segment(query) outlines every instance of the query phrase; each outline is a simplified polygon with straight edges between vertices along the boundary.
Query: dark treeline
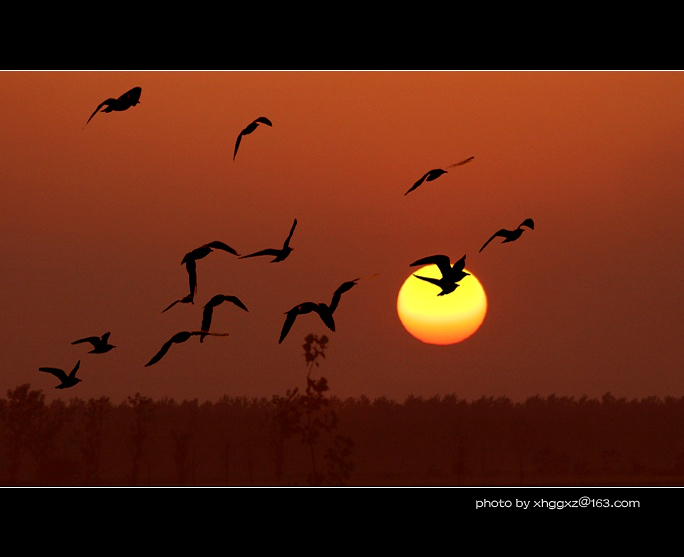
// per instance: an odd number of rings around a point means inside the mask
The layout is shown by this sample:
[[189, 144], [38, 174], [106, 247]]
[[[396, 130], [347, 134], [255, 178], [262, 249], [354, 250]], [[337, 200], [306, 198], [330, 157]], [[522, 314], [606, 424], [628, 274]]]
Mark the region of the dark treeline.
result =
[[465, 401], [453, 395], [429, 398], [411, 396], [401, 403], [384, 398], [372, 400], [365, 397], [341, 400], [328, 393], [326, 379], [308, 379], [305, 386], [271, 398], [242, 398], [224, 397], [215, 402], [153, 400], [137, 394], [116, 405], [107, 398], [45, 402], [44, 394], [27, 384], [16, 387], [0, 400], [0, 477], [3, 485], [69, 486], [271, 486], [341, 485], [358, 486], [395, 485], [684, 485], [684, 398], [619, 399], [607, 394], [599, 399], [546, 396], [514, 402], [505, 397]]

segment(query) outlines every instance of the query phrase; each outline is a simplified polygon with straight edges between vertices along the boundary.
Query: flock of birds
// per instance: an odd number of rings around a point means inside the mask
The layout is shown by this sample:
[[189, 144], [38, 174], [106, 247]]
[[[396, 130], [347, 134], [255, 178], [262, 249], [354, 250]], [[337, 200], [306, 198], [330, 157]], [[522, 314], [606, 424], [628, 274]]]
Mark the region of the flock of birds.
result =
[[[272, 257], [271, 263], [283, 262], [294, 250], [289, 246], [298, 222], [296, 218], [281, 248], [268, 248], [242, 256], [233, 248], [221, 241], [214, 241], [203, 245], [185, 254], [181, 261], [188, 273], [189, 293], [168, 305], [162, 312], [166, 312], [178, 303], [194, 303], [197, 286], [197, 261], [217, 250], [225, 252], [241, 259], [265, 256]], [[245, 311], [249, 310], [238, 297], [232, 295], [216, 294], [204, 305], [200, 329], [178, 332], [171, 337], [144, 366], [149, 367], [160, 361], [167, 353], [173, 344], [183, 343], [197, 335], [201, 343], [207, 335], [228, 337], [229, 333], [219, 333], [210, 331], [213, 309], [226, 301]], [[341, 284], [334, 292], [330, 304], [309, 301], [301, 303], [285, 312], [285, 319], [278, 342], [283, 342], [298, 316], [315, 312], [328, 329], [335, 331], [334, 313], [340, 301], [342, 294], [352, 289], [362, 278], [357, 278]], [[443, 296], [454, 292], [462, 279], [470, 274], [465, 272], [465, 255], [452, 264], [449, 256], [441, 254], [420, 258], [409, 266], [437, 265], [442, 277], [436, 278], [413, 275], [438, 287], [437, 296]], [[126, 110], [139, 104], [142, 91], [141, 87], [135, 87], [117, 98], [109, 98], [100, 103], [87, 121], [86, 126], [98, 112], [107, 113]], [[40, 371], [54, 375], [61, 382], [54, 388], [61, 389], [73, 387], [82, 380], [75, 376], [80, 367], [80, 359], [68, 375], [62, 368], [40, 367]], [[528, 217], [514, 230], [501, 229], [494, 233], [483, 245], [480, 252], [493, 240], [498, 237], [503, 238], [502, 244], [519, 239], [525, 228], [534, 229], [534, 221]], [[74, 340], [72, 344], [90, 343], [94, 348], [88, 352], [101, 355], [116, 347], [109, 342], [110, 331], [100, 336], [92, 336]], [[274, 126], [268, 118], [261, 116], [249, 123], [237, 136], [233, 156], [234, 161], [244, 136], [251, 134], [261, 125]], [[407, 195], [425, 183], [433, 181], [447, 173], [447, 169], [437, 168], [427, 172], [403, 194]], [[464, 165], [474, 160], [472, 156], [446, 168]]]

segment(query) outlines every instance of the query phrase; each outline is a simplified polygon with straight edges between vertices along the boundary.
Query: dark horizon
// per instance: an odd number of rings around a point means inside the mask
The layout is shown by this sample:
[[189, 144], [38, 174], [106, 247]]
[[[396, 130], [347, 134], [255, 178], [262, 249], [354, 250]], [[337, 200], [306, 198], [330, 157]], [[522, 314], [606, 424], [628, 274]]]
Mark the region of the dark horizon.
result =
[[684, 447], [679, 434], [684, 423], [684, 396], [635, 400], [619, 399], [607, 393], [600, 399], [534, 396], [519, 404], [502, 397], [466, 401], [455, 396], [409, 397], [401, 403], [382, 397], [372, 400], [365, 397], [340, 399], [326, 392], [325, 385], [309, 399], [318, 401], [314, 414], [332, 427], [317, 429], [311, 452], [304, 441], [305, 433], [292, 419], [299, 407], [292, 391], [268, 398], [223, 397], [214, 402], [155, 400], [137, 394], [117, 405], [105, 398], [46, 402], [41, 392], [22, 384], [0, 400], [0, 428], [5, 441], [0, 449], [0, 484], [6, 486], [121, 486], [297, 487], [316, 486], [374, 487], [581, 486], [684, 486]]

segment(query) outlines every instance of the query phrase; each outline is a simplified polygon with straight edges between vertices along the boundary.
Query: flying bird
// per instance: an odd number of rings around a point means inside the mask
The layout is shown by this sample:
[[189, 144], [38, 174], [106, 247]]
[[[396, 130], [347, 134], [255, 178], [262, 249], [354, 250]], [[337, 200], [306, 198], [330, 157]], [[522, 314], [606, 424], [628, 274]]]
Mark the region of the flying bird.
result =
[[[194, 304], [194, 291], [191, 290], [191, 291], [188, 295], [173, 302], [160, 313], [162, 313], [166, 312], [168, 310], [178, 303], [189, 303]], [[196, 279], [195, 282], [196, 284]]]
[[233, 160], [235, 160], [236, 155], [243, 136], [250, 134], [258, 128], [259, 124], [264, 124], [272, 127], [272, 122], [267, 118], [262, 116], [257, 118], [244, 128], [240, 133], [237, 138], [234, 150], [234, 155]]
[[68, 375], [61, 369], [49, 367], [43, 367], [39, 368], [40, 371], [52, 374], [62, 382], [54, 388], [61, 389], [73, 387], [78, 383], [82, 381], [80, 378], [76, 378], [76, 373], [80, 365], [80, 359], [73, 369]]
[[440, 296], [451, 293], [460, 285], [456, 284], [465, 277], [471, 274], [464, 272], [465, 262], [465, 255], [451, 266], [449, 257], [445, 255], [434, 255], [422, 258], [410, 264], [412, 266], [435, 264], [439, 269], [442, 275], [440, 279], [429, 277], [420, 276], [414, 274], [415, 277], [433, 284], [441, 288], [441, 292], [436, 295]]
[[168, 351], [172, 344], [177, 343], [182, 343], [188, 340], [192, 336], [201, 335], [224, 336], [228, 336], [228, 333], [213, 333], [205, 331], [183, 331], [175, 334], [165, 343], [164, 343], [159, 351], [145, 366], [146, 367], [150, 366], [158, 362]]
[[89, 353], [106, 353], [116, 346], [109, 344], [108, 340], [111, 332], [107, 332], [100, 337], [95, 336], [87, 337], [77, 340], [71, 343], [73, 345], [88, 342], [93, 345], [93, 350], [89, 351]]
[[142, 89], [139, 87], [135, 87], [117, 98], [111, 98], [107, 99], [100, 104], [92, 114], [86, 123], [86, 126], [96, 113], [98, 113], [102, 108], [102, 112], [107, 113], [114, 111], [123, 111], [138, 104], [139, 104]]
[[505, 239], [500, 243], [505, 243], [515, 241], [521, 236], [524, 231], [522, 227], [526, 227], [533, 230], [534, 228], [534, 223], [531, 218], [527, 218], [514, 230], [501, 229], [494, 234], [487, 240], [479, 251], [481, 252], [487, 245], [490, 242], [497, 237], [502, 237]]
[[[203, 258], [213, 251], [214, 249], [218, 249], [234, 255], [239, 256], [238, 252], [223, 242], [219, 241], [213, 241], [197, 248], [187, 253], [183, 258], [180, 265], [185, 265], [188, 273], [190, 292], [188, 296], [193, 296], [197, 289], [196, 260]], [[187, 303], [193, 300], [187, 300], [187, 295], [185, 299]]]
[[270, 262], [280, 262], [287, 258], [293, 250], [289, 245], [291, 239], [294, 231], [297, 225], [297, 219], [295, 219], [290, 230], [289, 234], [283, 244], [282, 249], [269, 248], [250, 254], [239, 257], [242, 258], [249, 258], [259, 256], [275, 256]]
[[[448, 171], [437, 167], [437, 169], [433, 169], [427, 172], [417, 181], [413, 185], [404, 195], [406, 195], [420, 186], [423, 182], [427, 182], [432, 181], [438, 178]], [[466, 159], [448, 166], [447, 169], [455, 166], [461, 166], [471, 161], [475, 158], [472, 156]]]
[[219, 305], [225, 301], [230, 302], [234, 304], [245, 311], [249, 311], [240, 299], [235, 296], [219, 294], [212, 297], [203, 308], [203, 315], [201, 325], [201, 330], [205, 332], [199, 336], [202, 343], [204, 338], [208, 333], [210, 327], [213, 313], [213, 308]]
[[360, 278], [342, 283], [334, 292], [330, 305], [323, 303], [306, 302], [299, 304], [286, 312], [286, 318], [280, 336], [279, 343], [281, 343], [287, 335], [293, 324], [297, 316], [313, 312], [317, 313], [323, 322], [331, 331], [335, 331], [335, 324], [333, 314], [339, 303], [342, 294], [348, 291], [356, 285]]
[[331, 331], [335, 331], [335, 325], [332, 313], [327, 305], [322, 303], [305, 302], [300, 304], [299, 304], [286, 312], [286, 318], [280, 335], [279, 344], [282, 343], [294, 323], [297, 316], [307, 314], [313, 312], [317, 313], [323, 322]]

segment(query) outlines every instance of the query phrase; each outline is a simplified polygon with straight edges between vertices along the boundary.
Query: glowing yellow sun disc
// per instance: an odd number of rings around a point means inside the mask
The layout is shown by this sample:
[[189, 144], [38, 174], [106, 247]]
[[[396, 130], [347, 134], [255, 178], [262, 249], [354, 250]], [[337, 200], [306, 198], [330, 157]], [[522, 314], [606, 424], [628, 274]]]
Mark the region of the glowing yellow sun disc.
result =
[[[465, 269], [470, 275], [459, 281], [457, 290], [439, 297], [440, 287], [417, 278], [411, 273], [400, 289], [397, 300], [397, 311], [401, 323], [412, 336], [425, 343], [440, 345], [447, 345], [460, 342], [469, 337], [477, 331], [484, 320], [487, 310], [487, 298], [482, 284], [471, 272]], [[426, 265], [414, 274], [432, 278], [441, 278], [441, 273], [436, 265]]]

